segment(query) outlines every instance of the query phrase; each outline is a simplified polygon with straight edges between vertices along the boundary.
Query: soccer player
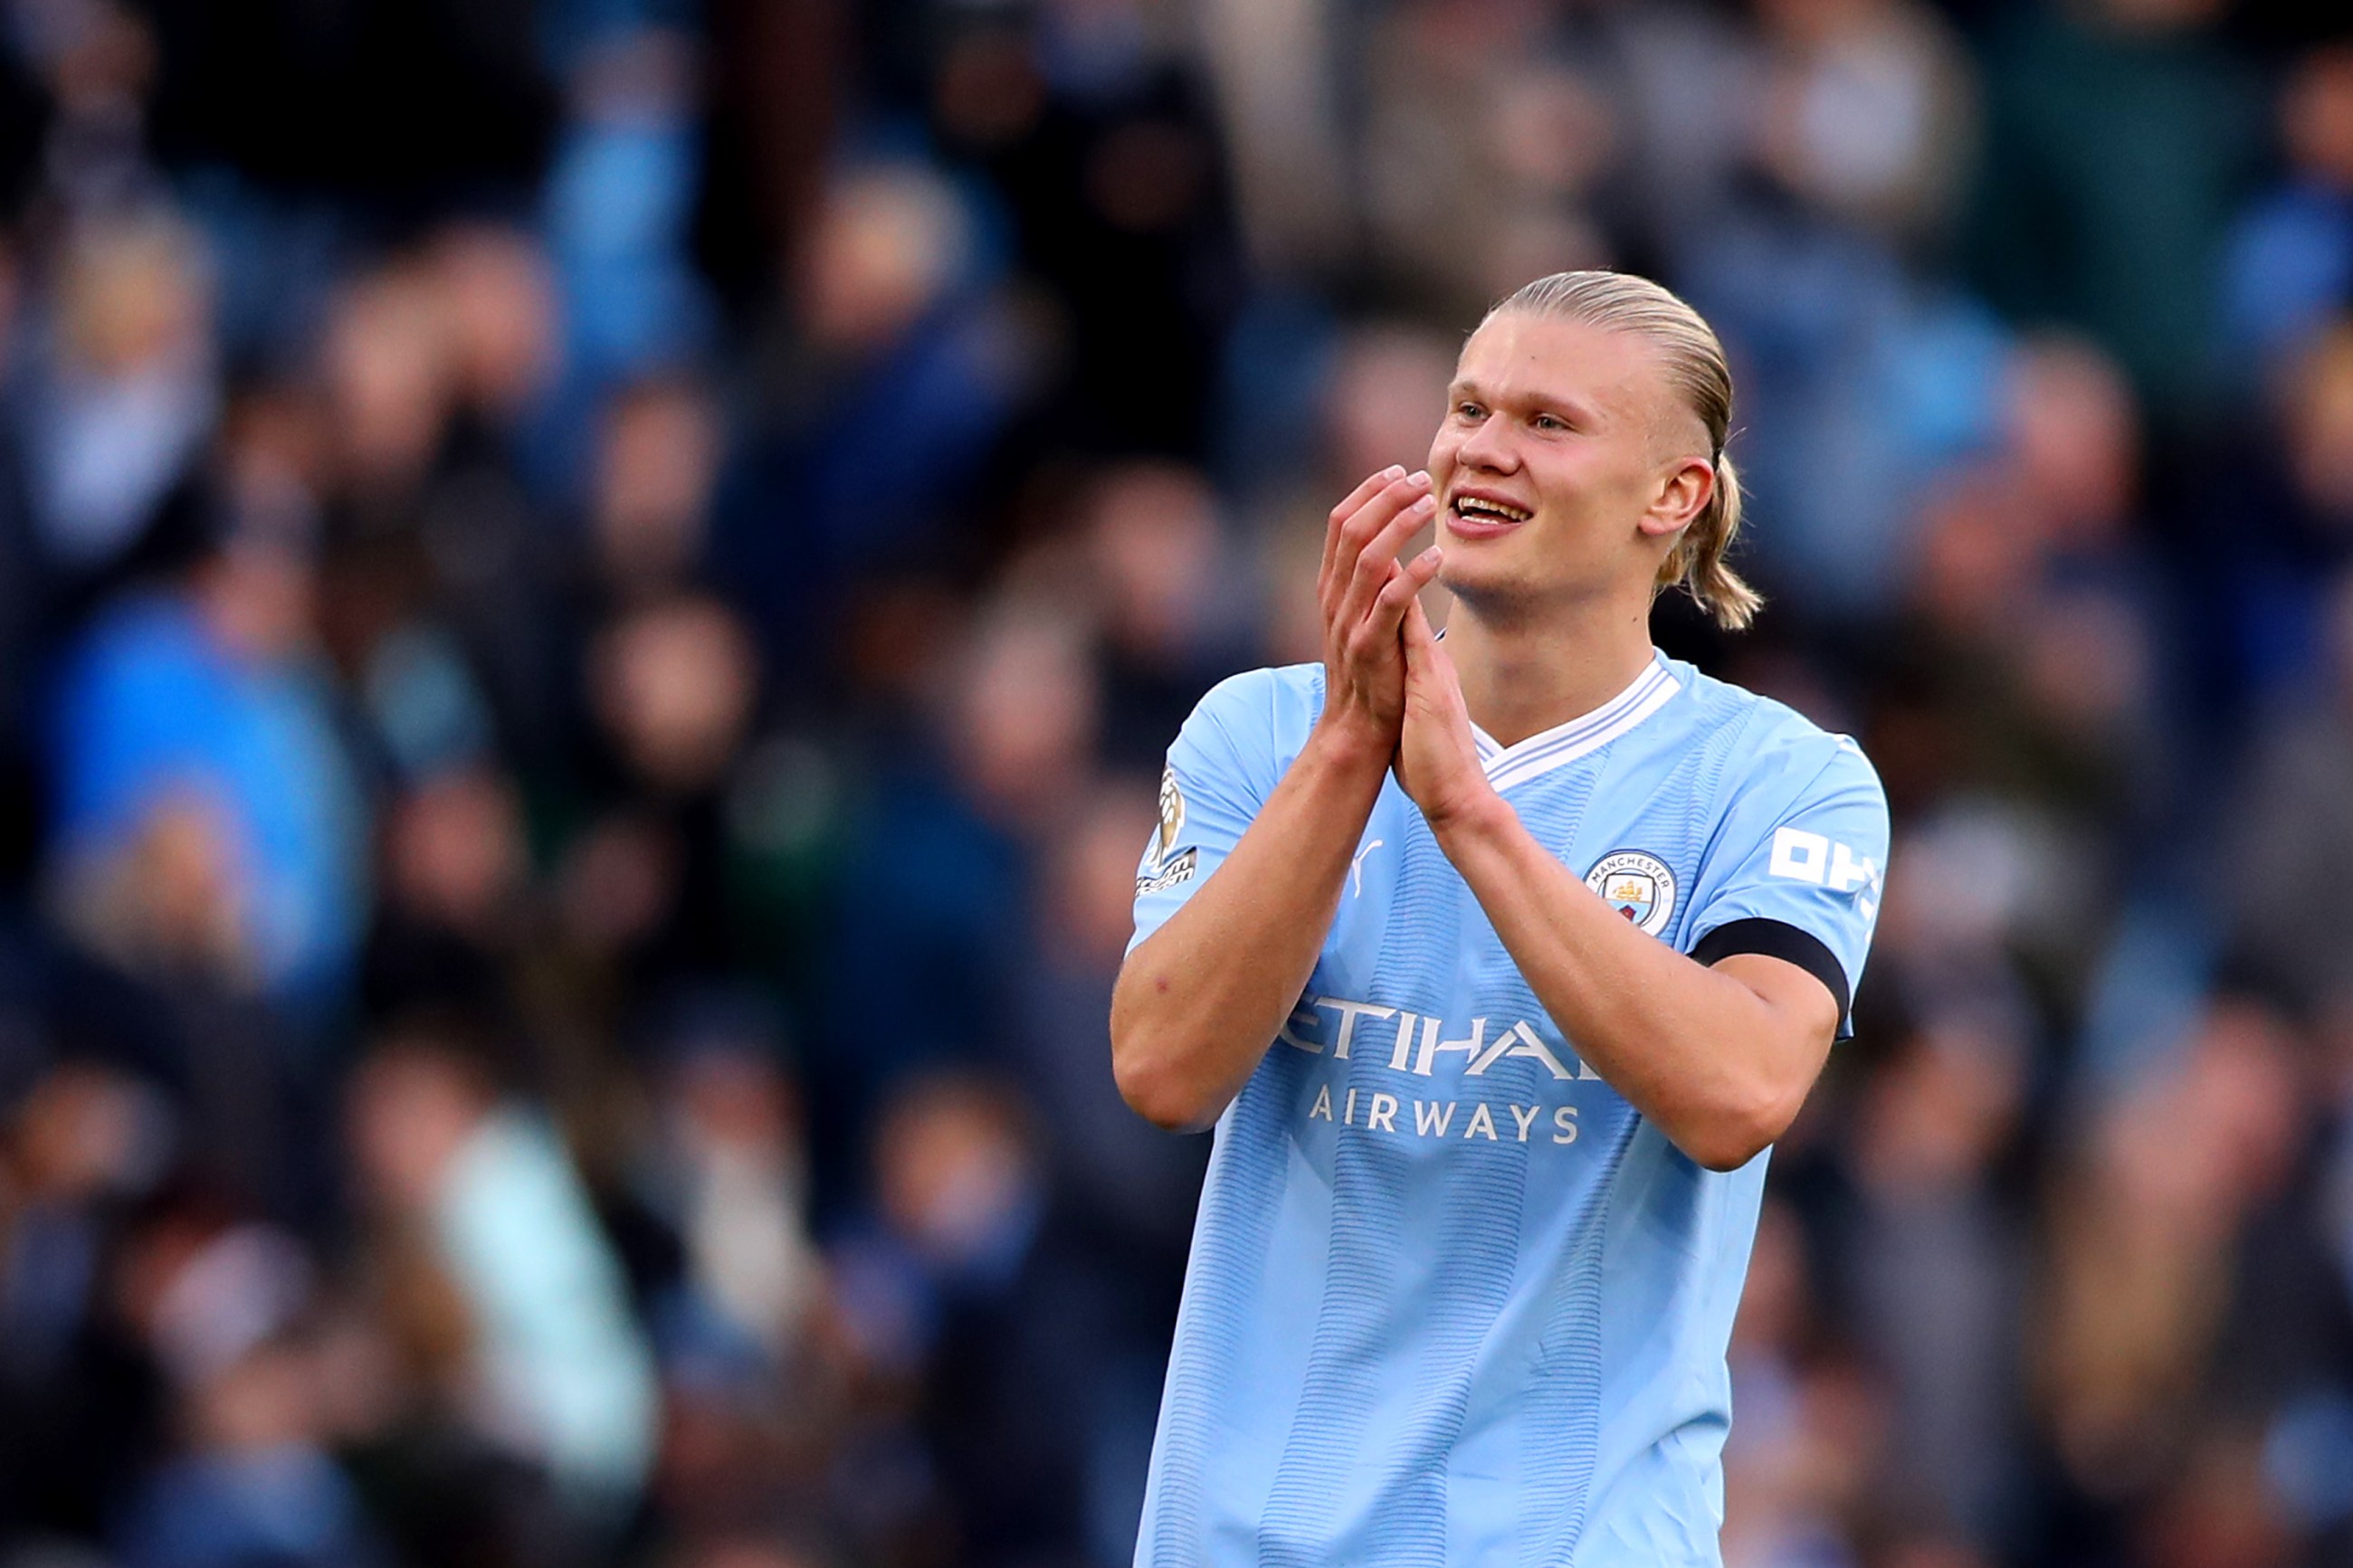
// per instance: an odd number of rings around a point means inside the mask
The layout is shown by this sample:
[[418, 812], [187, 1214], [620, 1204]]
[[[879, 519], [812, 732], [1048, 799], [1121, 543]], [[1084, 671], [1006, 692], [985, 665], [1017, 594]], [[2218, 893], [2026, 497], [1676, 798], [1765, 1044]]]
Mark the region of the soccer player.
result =
[[[1725, 1350], [1757, 1217], [1768, 1145], [1787, 1128], [1841, 1032], [1876, 911], [1888, 830], [1882, 788], [1853, 742], [1655, 651], [1647, 628], [1655, 594], [1680, 585], [1729, 627], [1747, 622], [1758, 600], [1723, 559], [1738, 524], [1738, 486], [1724, 451], [1732, 391], [1721, 344], [1687, 304], [1647, 279], [1588, 271], [1538, 279], [1493, 310], [1466, 343], [1425, 473], [1374, 475], [1331, 513], [1320, 578], [1323, 664], [1248, 672], [1208, 692], [1172, 745], [1158, 830], [1138, 875], [1137, 931], [1113, 1003], [1114, 1070], [1131, 1105], [1167, 1128], [1217, 1127], [1159, 1421], [1136, 1559], [1138, 1564], [1716, 1564], [1729, 1403]], [[1442, 641], [1415, 597], [1433, 579], [1455, 596]], [[1434, 521], [1438, 542], [1400, 562], [1407, 541]]]

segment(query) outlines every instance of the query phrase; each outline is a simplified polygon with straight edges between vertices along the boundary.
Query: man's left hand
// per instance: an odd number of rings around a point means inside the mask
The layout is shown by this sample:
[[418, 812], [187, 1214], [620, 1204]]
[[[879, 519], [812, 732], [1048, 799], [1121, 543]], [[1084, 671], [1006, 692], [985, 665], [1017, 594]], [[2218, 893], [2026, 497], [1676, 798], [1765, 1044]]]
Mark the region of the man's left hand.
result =
[[1435, 830], [1468, 818], [1500, 800], [1487, 779], [1456, 670], [1443, 644], [1439, 640], [1418, 599], [1407, 608], [1402, 632], [1406, 663], [1403, 725], [1394, 764], [1398, 779]]

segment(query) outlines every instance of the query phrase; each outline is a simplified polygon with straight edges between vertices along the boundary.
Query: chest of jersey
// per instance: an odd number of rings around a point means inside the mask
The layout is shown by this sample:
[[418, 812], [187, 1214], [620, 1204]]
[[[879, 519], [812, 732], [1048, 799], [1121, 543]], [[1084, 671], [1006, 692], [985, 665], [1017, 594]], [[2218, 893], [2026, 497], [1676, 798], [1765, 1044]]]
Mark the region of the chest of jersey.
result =
[[[1391, 780], [1369, 819], [1341, 893], [1338, 911], [1305, 993], [1270, 1056], [1267, 1089], [1294, 1100], [1291, 1123], [1313, 1156], [1351, 1127], [1398, 1142], [1397, 1153], [1423, 1160], [1488, 1142], [1549, 1153], [1616, 1132], [1630, 1114], [1624, 1101], [1579, 1058], [1575, 1043], [1552, 1020], [1413, 803]], [[1624, 917], [1661, 940], [1679, 943], [1702, 857], [1707, 812], [1671, 752], [1615, 747], [1517, 784], [1505, 794], [1536, 841]]]

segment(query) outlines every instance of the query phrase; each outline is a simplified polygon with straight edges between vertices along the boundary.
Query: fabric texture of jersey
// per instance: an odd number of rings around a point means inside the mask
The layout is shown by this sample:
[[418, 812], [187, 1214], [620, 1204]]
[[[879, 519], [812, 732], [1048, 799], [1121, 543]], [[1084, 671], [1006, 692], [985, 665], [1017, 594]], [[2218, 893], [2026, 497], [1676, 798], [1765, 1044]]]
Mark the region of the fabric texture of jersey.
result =
[[[1307, 992], [1251, 1079], [1217, 1124], [1156, 1436], [1135, 1562], [1149, 1568], [1202, 1565], [1717, 1564], [1722, 1449], [1731, 1413], [1725, 1351], [1757, 1221], [1767, 1154], [1725, 1174], [1699, 1168], [1591, 1070], [1547, 1016], [1413, 805], [1391, 777], [1369, 817]], [[1724, 928], [1794, 931], [1834, 958], [1852, 994], [1876, 914], [1888, 830], [1883, 794], [1859, 749], [1781, 706], [1658, 656], [1633, 685], [1597, 711], [1507, 748], [1480, 737], [1487, 773], [1535, 837], [1629, 920], [1684, 952]], [[1321, 668], [1301, 666], [1236, 676], [1205, 697], [1171, 748], [1158, 829], [1138, 869], [1135, 942], [1141, 942], [1214, 874], [1305, 742], [1323, 701]]]

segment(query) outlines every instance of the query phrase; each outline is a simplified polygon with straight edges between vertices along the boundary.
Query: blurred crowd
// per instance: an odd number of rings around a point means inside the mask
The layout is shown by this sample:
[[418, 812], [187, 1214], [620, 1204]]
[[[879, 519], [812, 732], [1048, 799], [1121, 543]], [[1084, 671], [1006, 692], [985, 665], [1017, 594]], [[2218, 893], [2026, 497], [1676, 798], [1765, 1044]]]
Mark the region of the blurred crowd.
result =
[[1425, 453], [1457, 343], [1488, 301], [1541, 272], [1613, 264], [1662, 277], [1715, 321], [1732, 352], [1764, 622], [1736, 639], [1662, 602], [1661, 645], [1861, 737], [1890, 792], [1897, 845], [1857, 1029], [1778, 1154], [1736, 1342], [1725, 1549], [1732, 1568], [2287, 1568], [2353, 1562], [2353, 25], [2275, 0], [7, 0], [0, 5], [0, 1566], [26, 1568], [1077, 1568], [1127, 1561], [1206, 1141], [1157, 1134], [1118, 1102], [1104, 1023], [1164, 747], [1200, 691], [1233, 668], [1315, 657], [1311, 586], [1323, 512], [1365, 472]]

